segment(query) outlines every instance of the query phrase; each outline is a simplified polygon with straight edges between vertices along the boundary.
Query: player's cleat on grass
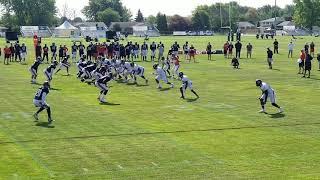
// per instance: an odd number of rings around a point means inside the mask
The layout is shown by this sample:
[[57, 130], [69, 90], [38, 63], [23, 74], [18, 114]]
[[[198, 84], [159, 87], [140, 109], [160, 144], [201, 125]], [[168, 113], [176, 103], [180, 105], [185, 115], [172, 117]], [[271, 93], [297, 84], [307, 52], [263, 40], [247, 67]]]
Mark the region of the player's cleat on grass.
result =
[[265, 109], [263, 109], [258, 112], [260, 113], [266, 113]]
[[173, 88], [174, 88], [174, 84], [171, 84], [170, 87]]
[[48, 120], [48, 125], [51, 125], [53, 121], [50, 117]]
[[100, 101], [102, 103], [106, 103], [107, 102], [105, 98], [101, 98]]
[[279, 113], [283, 113], [284, 112], [283, 108], [279, 108]]
[[33, 116], [36, 122], [39, 121], [38, 114], [35, 113]]
[[146, 84], [148, 84], [148, 80], [146, 80]]
[[179, 97], [182, 99], [185, 99], [185, 97], [183, 96]]

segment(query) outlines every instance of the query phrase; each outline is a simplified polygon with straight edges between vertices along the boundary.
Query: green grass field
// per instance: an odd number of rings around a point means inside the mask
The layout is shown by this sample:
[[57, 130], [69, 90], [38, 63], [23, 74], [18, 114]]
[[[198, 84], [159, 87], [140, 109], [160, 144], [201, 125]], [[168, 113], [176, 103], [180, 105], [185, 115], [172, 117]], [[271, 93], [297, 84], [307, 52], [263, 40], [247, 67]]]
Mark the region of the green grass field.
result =
[[[253, 37], [243, 37], [243, 44], [252, 43], [254, 47], [253, 60], [241, 59], [241, 70], [235, 70], [230, 67], [230, 60], [225, 60], [221, 54], [213, 56], [214, 61], [207, 61], [205, 55], [197, 56], [199, 64], [182, 62], [182, 69], [192, 80], [195, 88], [201, 98], [194, 102], [192, 93], [187, 92], [187, 100], [181, 100], [179, 92], [180, 82], [174, 81], [176, 88], [165, 91], [156, 90], [151, 63], [139, 63], [147, 68], [146, 76], [150, 79], [150, 86], [129, 85], [113, 82], [107, 99], [111, 105], [100, 105], [96, 98], [99, 92], [97, 88], [79, 82], [75, 75], [77, 70], [72, 66], [72, 76], [63, 76], [64, 72], [53, 77], [53, 85], [56, 90], [51, 91], [47, 100], [53, 110], [54, 128], [46, 128], [46, 112], [42, 113], [40, 117], [42, 123], [36, 124], [31, 116], [36, 110], [32, 103], [34, 93], [40, 87], [31, 84], [28, 69], [34, 58], [29, 54], [28, 65], [12, 64], [6, 67], [1, 59], [0, 67], [0, 179], [320, 179], [320, 124], [319, 115], [320, 74], [317, 70], [318, 62], [314, 59], [311, 79], [304, 79], [297, 75], [297, 62], [300, 50], [306, 42], [314, 41], [320, 47], [320, 38], [305, 37], [296, 41], [295, 59], [287, 59], [287, 45], [290, 41], [290, 37], [277, 37], [280, 42], [280, 55], [275, 56], [274, 70], [268, 70], [266, 60], [266, 47], [272, 46], [273, 40], [257, 40]], [[269, 83], [277, 91], [278, 103], [286, 109], [283, 115], [276, 114], [278, 110], [267, 105], [268, 114], [259, 114], [260, 107], [257, 99], [261, 93], [255, 86], [255, 81], [258, 77]], [[226, 37], [217, 36], [213, 37], [166, 37], [150, 39], [164, 42], [167, 47], [177, 40], [181, 45], [187, 40], [198, 49], [204, 49], [209, 41], [220, 50]], [[71, 41], [67, 39], [44, 39], [45, 43], [55, 42], [70, 45]], [[42, 70], [46, 64], [39, 69], [39, 83], [45, 79]], [[32, 39], [22, 39], [21, 42], [26, 42], [31, 53]], [[0, 46], [5, 46], [2, 38]], [[131, 38], [132, 41], [143, 40]], [[145, 83], [140, 80], [140, 85]]]

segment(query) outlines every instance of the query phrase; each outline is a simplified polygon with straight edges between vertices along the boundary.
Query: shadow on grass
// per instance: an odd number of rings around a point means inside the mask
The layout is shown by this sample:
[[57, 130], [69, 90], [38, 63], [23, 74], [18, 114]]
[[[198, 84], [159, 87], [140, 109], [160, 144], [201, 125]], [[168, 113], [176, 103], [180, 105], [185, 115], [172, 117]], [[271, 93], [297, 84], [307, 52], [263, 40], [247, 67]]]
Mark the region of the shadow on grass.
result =
[[119, 104], [107, 102], [103, 103], [100, 103], [100, 105], [111, 106], [118, 106], [122, 104]]
[[285, 117], [286, 115], [282, 113], [276, 113], [274, 114], [269, 114], [270, 116], [270, 118], [276, 119], [280, 119]]
[[36, 126], [46, 128], [54, 128], [56, 127], [48, 124], [50, 123], [46, 122], [38, 122], [36, 125]]
[[168, 91], [172, 88], [163, 88], [161, 89], [159, 90], [161, 91]]
[[279, 69], [271, 69], [274, 71], [282, 71]]
[[60, 76], [68, 77], [68, 76], [72, 77], [74, 75], [68, 74], [70, 75], [63, 74]]
[[188, 102], [194, 102], [198, 100], [200, 98], [196, 98], [190, 99], [192, 98], [186, 98], [185, 100]]
[[128, 83], [125, 85], [131, 86], [136, 85], [136, 83]]
[[319, 78], [314, 78], [310, 77], [309, 79], [316, 80], [320, 80]]
[[57, 91], [61, 91], [63, 89], [51, 88], [50, 89], [50, 90]]
[[137, 87], [144, 87], [149, 86], [149, 84], [136, 84]]
[[35, 82], [37, 83], [31, 83], [32, 85], [36, 85], [41, 86], [42, 84]]

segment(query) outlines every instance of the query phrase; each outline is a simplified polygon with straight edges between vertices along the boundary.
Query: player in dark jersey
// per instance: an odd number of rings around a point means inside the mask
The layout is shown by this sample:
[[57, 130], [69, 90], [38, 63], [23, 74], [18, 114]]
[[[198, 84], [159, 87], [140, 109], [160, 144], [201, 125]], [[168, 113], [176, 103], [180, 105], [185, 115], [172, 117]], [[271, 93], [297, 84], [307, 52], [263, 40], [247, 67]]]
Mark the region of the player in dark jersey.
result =
[[97, 64], [95, 63], [93, 64], [91, 64], [83, 68], [83, 74], [81, 76], [81, 82], [86, 82], [84, 81], [88, 80], [92, 79], [92, 72], [97, 68]]
[[57, 55], [57, 47], [54, 42], [53, 44], [52, 42], [52, 46], [51, 44], [50, 48], [52, 56], [51, 58], [51, 62], [55, 60], [58, 60], [56, 59]]
[[62, 69], [66, 68], [67, 73], [68, 77], [70, 75], [69, 72], [70, 63], [68, 61], [69, 57], [65, 57], [60, 63], [60, 67], [59, 68], [56, 72], [55, 74], [56, 74]]
[[105, 96], [106, 96], [109, 90], [107, 86], [107, 83], [112, 80], [113, 76], [112, 73], [108, 73], [110, 74], [106, 76], [104, 76], [98, 79], [95, 85], [100, 89], [100, 94], [98, 98], [101, 103], [106, 103], [107, 101], [105, 100]]
[[29, 70], [31, 74], [31, 83], [34, 84], [36, 83], [37, 74], [39, 65], [41, 64], [41, 57], [38, 57], [30, 68]]
[[40, 89], [36, 92], [33, 102], [35, 106], [39, 108], [39, 110], [32, 116], [36, 119], [34, 120], [37, 121], [39, 120], [38, 115], [41, 112], [46, 109], [47, 110], [48, 120], [48, 122], [49, 126], [52, 122], [53, 121], [51, 115], [51, 110], [49, 104], [46, 103], [46, 97], [49, 93], [50, 86], [49, 82], [46, 81]]
[[46, 77], [48, 82], [51, 82], [53, 73], [56, 68], [58, 64], [58, 63], [57, 61], [53, 61], [53, 62], [49, 67], [44, 70], [44, 73]]

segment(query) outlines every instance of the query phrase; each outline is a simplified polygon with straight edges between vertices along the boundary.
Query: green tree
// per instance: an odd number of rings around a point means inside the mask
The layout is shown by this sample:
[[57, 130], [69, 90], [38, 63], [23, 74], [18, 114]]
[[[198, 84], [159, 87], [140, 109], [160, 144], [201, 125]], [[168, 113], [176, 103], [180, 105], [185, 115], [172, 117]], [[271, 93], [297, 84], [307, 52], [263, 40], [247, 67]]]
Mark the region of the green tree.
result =
[[[0, 5], [2, 5], [5, 10], [6, 15], [10, 14], [11, 18], [7, 18], [6, 20], [8, 20], [12, 18], [13, 16], [16, 20], [17, 21], [12, 23], [17, 23], [17, 25], [54, 25], [56, 12], [55, 0], [0, 0]], [[9, 23], [11, 22], [6, 22]]]
[[77, 17], [72, 20], [74, 23], [79, 23], [83, 22], [83, 19], [81, 17]]
[[319, 25], [320, 11], [319, 13], [320, 4], [319, 0], [294, 0], [295, 5], [294, 18], [295, 23], [301, 26], [302, 26], [306, 27], [310, 29], [315, 25]]
[[204, 30], [211, 29], [210, 19], [209, 15], [206, 11], [202, 10], [196, 10], [193, 15], [192, 18], [192, 25], [195, 30]]
[[119, 22], [121, 18], [118, 12], [117, 12], [110, 8], [108, 8], [103, 11], [98, 12], [96, 20], [99, 21], [104, 22], [108, 27], [111, 23], [112, 22]]
[[160, 33], [165, 34], [169, 33], [168, 30], [169, 32], [168, 27], [167, 16], [164, 14], [158, 13], [156, 17], [156, 21], [157, 27], [160, 32]]
[[189, 30], [192, 25], [191, 22], [191, 20], [185, 17], [183, 17], [179, 15], [175, 15], [169, 18], [169, 30], [172, 31], [185, 31]]
[[144, 18], [142, 13], [140, 9], [139, 8], [137, 15], [135, 19], [136, 22], [144, 22]]
[[153, 25], [157, 23], [157, 18], [155, 16], [151, 15], [146, 18], [146, 21], [149, 25]]
[[129, 21], [131, 17], [131, 12], [124, 6], [120, 0], [89, 0], [89, 3], [87, 7], [86, 5], [82, 11], [86, 17], [90, 20], [92, 20], [97, 21], [99, 12], [102, 12], [109, 8], [117, 12], [120, 16], [120, 21]]

